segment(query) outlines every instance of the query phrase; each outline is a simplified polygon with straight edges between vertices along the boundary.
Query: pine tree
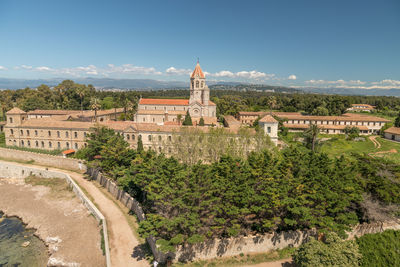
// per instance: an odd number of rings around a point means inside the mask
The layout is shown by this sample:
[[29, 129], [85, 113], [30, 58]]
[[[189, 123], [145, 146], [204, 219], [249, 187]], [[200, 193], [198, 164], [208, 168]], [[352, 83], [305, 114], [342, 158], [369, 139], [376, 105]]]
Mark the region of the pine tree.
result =
[[193, 125], [191, 117], [189, 111], [187, 111], [185, 118], [182, 124], [182, 125], [187, 126], [191, 126]]
[[205, 124], [203, 117], [201, 117], [199, 121], [199, 126], [204, 126]]

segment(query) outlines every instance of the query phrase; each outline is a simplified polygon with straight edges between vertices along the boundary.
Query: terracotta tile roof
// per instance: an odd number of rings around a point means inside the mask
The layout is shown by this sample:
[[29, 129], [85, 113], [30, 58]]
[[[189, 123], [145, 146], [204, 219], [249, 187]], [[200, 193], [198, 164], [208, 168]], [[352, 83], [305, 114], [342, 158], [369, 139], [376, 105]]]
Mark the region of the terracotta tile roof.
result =
[[76, 152], [75, 151], [74, 149], [68, 149], [70, 150], [66, 150], [61, 153], [65, 155], [71, 154]]
[[235, 127], [239, 126], [240, 128], [241, 124], [237, 119], [230, 115], [225, 115], [224, 118], [224, 123], [225, 123], [227, 127], [231, 127], [235, 126]]
[[352, 107], [355, 108], [367, 108], [374, 109], [375, 107], [371, 105], [367, 104], [352, 104]]
[[27, 113], [22, 110], [16, 107], [15, 107], [13, 108], [7, 112], [5, 113], [8, 115], [14, 115], [25, 114]]
[[[328, 129], [343, 130], [347, 127], [356, 127], [361, 130], [369, 130], [368, 127], [359, 125], [321, 125], [317, 124], [318, 128], [324, 129]], [[297, 124], [283, 123], [284, 126], [291, 129], [307, 129], [309, 128], [309, 124]]]
[[394, 134], [400, 135], [400, 127], [391, 127], [389, 128], [384, 131], [385, 133]]
[[188, 106], [189, 104], [189, 100], [187, 99], [151, 99], [141, 98], [139, 102], [140, 105], [183, 105]]
[[[217, 125], [217, 118], [215, 117], [203, 117], [203, 118], [205, 125], [213, 125], [211, 124]], [[200, 120], [200, 118], [196, 117], [192, 117], [192, 121], [193, 123], [196, 122], [198, 124]]]
[[36, 128], [45, 128], [66, 129], [88, 129], [95, 126], [95, 123], [89, 122], [75, 121], [71, 121], [59, 120], [58, 118], [54, 118], [50, 118], [30, 119], [26, 120], [22, 123], [21, 127]]
[[256, 112], [246, 111], [245, 111], [238, 112], [238, 115], [241, 116], [264, 116], [270, 114], [278, 116], [281, 115], [297, 115], [301, 116], [301, 113], [295, 112], [276, 112], [262, 111]]
[[205, 76], [199, 64], [200, 63], [197, 63], [195, 68], [191, 76], [191, 78], [193, 78], [197, 76], [197, 75], [201, 78], [205, 78]]
[[270, 115], [267, 115], [265, 116], [261, 119], [258, 121], [261, 122], [273, 123], [277, 123], [279, 122]]

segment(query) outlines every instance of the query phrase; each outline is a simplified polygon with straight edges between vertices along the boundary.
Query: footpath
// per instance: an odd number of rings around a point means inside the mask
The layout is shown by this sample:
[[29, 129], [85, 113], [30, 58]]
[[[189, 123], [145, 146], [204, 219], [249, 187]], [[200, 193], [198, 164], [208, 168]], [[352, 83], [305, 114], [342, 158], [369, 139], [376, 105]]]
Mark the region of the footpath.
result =
[[133, 256], [140, 246], [141, 242], [134, 235], [126, 218], [120, 208], [110, 199], [91, 181], [84, 179], [83, 175], [76, 172], [56, 168], [39, 166], [32, 164], [14, 163], [26, 166], [39, 168], [62, 172], [66, 173], [85, 191], [105, 217], [107, 222], [109, 239], [111, 263], [112, 267], [126, 267], [135, 266], [139, 267], [150, 266], [144, 257], [144, 255], [137, 255]]

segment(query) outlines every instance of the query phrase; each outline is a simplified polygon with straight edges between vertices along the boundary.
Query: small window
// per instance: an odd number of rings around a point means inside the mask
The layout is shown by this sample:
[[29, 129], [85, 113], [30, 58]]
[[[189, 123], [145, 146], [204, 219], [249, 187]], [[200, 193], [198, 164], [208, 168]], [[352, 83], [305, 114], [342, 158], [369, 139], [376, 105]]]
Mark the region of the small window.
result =
[[271, 127], [267, 127], [267, 132], [270, 133], [271, 133]]
[[39, 145], [38, 141], [35, 141], [35, 147], [38, 147]]
[[74, 132], [74, 138], [78, 138], [78, 133], [76, 132]]
[[172, 136], [168, 136], [168, 141], [172, 141]]
[[127, 140], [130, 140], [130, 135], [128, 133], [126, 136]]
[[57, 131], [57, 137], [60, 138], [60, 133], [61, 132]]
[[148, 141], [152, 141], [152, 135], [148, 135]]
[[160, 146], [159, 148], [159, 153], [163, 152], [162, 151], [162, 148]]
[[78, 149], [78, 144], [76, 142], [74, 145], [75, 149]]
[[52, 148], [52, 142], [49, 142], [49, 148]]
[[135, 136], [136, 135], [132, 134], [132, 140], [135, 140]]
[[57, 148], [60, 149], [61, 147], [60, 142], [57, 142]]
[[27, 132], [27, 136], [31, 135], [30, 134], [30, 131], [29, 130], [25, 131]]
[[41, 141], [41, 147], [44, 148], [45, 144], [44, 146], [44, 141]]
[[51, 131], [48, 131], [48, 136], [51, 137]]
[[13, 123], [13, 118], [11, 116], [9, 119], [10, 123]]
[[39, 135], [38, 134], [38, 131], [37, 130], [33, 131], [35, 132], [35, 136]]
[[20, 134], [22, 137], [23, 133], [23, 130], [20, 130]]
[[30, 141], [27, 142], [29, 148], [31, 145]]
[[161, 135], [159, 135], [158, 138], [159, 141], [163, 140], [162, 139]]
[[84, 132], [84, 138], [86, 138], [87, 134], [88, 133]]
[[24, 141], [22, 139], [21, 144], [21, 146], [24, 147]]
[[145, 118], [143, 118], [143, 122], [145, 122]]
[[65, 137], [68, 138], [69, 137], [69, 133], [67, 132], [65, 132]]
[[70, 148], [70, 145], [68, 141], [66, 144], [67, 149], [68, 148]]
[[12, 135], [14, 134], [14, 130], [12, 129], [10, 129], [11, 136]]

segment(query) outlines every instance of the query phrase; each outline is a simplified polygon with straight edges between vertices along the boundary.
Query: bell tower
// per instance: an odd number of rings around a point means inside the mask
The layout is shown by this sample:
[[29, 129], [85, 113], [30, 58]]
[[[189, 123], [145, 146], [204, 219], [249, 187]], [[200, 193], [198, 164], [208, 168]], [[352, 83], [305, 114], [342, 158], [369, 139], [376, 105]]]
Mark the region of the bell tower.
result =
[[209, 99], [209, 89], [205, 82], [205, 76], [199, 64], [198, 60], [197, 63], [193, 72], [191, 75], [190, 80], [190, 97], [189, 104], [191, 104], [197, 102], [203, 105], [208, 105]]

